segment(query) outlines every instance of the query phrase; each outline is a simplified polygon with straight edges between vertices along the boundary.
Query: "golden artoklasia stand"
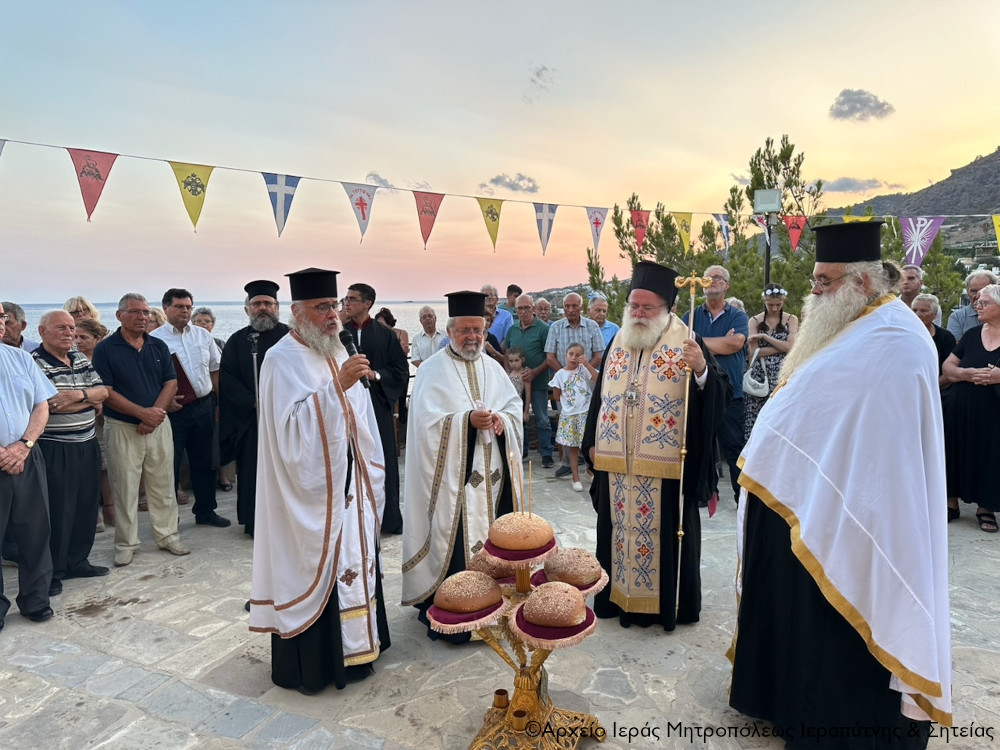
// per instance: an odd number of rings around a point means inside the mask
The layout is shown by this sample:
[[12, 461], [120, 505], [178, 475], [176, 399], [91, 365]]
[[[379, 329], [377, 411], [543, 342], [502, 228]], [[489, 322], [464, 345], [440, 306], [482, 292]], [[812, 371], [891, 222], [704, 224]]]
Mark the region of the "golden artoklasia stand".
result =
[[[530, 559], [513, 561], [504, 557], [495, 557], [499, 561], [516, 564], [515, 590], [508, 595], [509, 606], [503, 607], [489, 623], [481, 619], [470, 624], [469, 630], [473, 630], [515, 671], [513, 695], [504, 689], [495, 691], [493, 704], [486, 712], [483, 727], [469, 745], [470, 750], [519, 750], [540, 748], [544, 750], [570, 750], [576, 747], [581, 739], [593, 737], [602, 742], [606, 733], [596, 716], [555, 707], [548, 694], [545, 661], [554, 650], [575, 645], [594, 631], [596, 624], [592, 610], [588, 608], [585, 622], [577, 628], [567, 628], [568, 637], [551, 639], [537, 637], [523, 631], [517, 624], [521, 606], [532, 591], [531, 565], [542, 561], [557, 550], [554, 543]], [[604, 588], [609, 578], [604, 572], [600, 581], [581, 593], [588, 597]], [[492, 556], [501, 552], [487, 543], [486, 552]], [[439, 630], [431, 609], [428, 614], [432, 627]], [[455, 625], [448, 625], [448, 632], [462, 632]]]

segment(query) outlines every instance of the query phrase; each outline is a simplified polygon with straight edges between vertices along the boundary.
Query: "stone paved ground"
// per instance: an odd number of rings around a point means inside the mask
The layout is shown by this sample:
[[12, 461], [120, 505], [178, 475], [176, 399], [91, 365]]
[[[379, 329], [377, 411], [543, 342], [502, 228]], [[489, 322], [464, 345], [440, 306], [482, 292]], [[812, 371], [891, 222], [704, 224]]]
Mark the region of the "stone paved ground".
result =
[[[399, 606], [401, 538], [384, 538], [383, 564], [393, 646], [378, 659], [375, 676], [359, 684], [309, 697], [271, 685], [268, 637], [249, 633], [243, 605], [249, 593], [251, 542], [236, 526], [221, 530], [195, 526], [189, 506], [181, 508], [181, 536], [193, 554], [179, 559], [156, 549], [146, 526], [133, 564], [100, 579], [66, 581], [64, 593], [54, 599], [55, 619], [35, 625], [12, 609], [0, 638], [0, 748], [252, 748], [424, 748], [428, 750], [464, 748], [476, 734], [495, 688], [512, 687], [511, 672], [484, 644], [455, 647], [427, 641], [410, 610]], [[558, 706], [595, 714], [607, 729], [658, 727], [660, 740], [611, 736], [601, 747], [776, 748], [783, 743], [760, 738], [695, 740], [666, 736], [667, 725], [748, 727], [748, 720], [727, 707], [729, 665], [724, 655], [731, 639], [734, 620], [734, 505], [722, 502], [718, 515], [704, 523], [704, 609], [701, 622], [673, 632], [619, 628], [615, 622], [600, 621], [596, 633], [577, 647], [554, 653], [548, 662], [550, 693]], [[979, 532], [969, 511], [949, 527], [956, 727], [1000, 727], [1000, 537]], [[587, 495], [572, 492], [568, 481], [548, 478], [552, 472], [535, 471], [534, 508], [554, 524], [561, 545], [593, 548], [595, 518]], [[92, 562], [111, 565], [112, 532], [97, 535]], [[932, 739], [930, 747], [994, 748], [987, 739]], [[235, 492], [220, 496], [220, 512], [235, 519]], [[11, 599], [16, 592], [16, 569], [4, 566], [4, 585]]]

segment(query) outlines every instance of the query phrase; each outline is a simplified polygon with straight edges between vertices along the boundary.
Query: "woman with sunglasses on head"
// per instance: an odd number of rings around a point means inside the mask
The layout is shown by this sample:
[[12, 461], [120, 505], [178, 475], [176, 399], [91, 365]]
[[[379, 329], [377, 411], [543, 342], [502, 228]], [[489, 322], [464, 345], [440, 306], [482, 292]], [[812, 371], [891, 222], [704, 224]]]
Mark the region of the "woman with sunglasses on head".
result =
[[758, 397], [744, 392], [744, 409], [745, 437], [749, 437], [761, 409], [777, 383], [782, 363], [793, 343], [798, 329], [798, 317], [784, 312], [783, 305], [788, 293], [780, 284], [768, 283], [762, 295], [765, 310], [750, 319], [747, 353], [752, 362], [751, 377], [763, 383], [765, 376], [770, 389], [767, 397]]

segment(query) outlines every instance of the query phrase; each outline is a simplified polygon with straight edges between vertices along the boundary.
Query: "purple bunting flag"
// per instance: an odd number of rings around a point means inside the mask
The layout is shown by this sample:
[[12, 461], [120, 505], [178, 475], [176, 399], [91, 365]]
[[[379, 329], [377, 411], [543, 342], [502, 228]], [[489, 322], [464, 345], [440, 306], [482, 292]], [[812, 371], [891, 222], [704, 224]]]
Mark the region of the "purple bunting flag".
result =
[[900, 223], [902, 231], [905, 254], [905, 258], [908, 263], [920, 266], [926, 254], [938, 233], [945, 217], [900, 217]]

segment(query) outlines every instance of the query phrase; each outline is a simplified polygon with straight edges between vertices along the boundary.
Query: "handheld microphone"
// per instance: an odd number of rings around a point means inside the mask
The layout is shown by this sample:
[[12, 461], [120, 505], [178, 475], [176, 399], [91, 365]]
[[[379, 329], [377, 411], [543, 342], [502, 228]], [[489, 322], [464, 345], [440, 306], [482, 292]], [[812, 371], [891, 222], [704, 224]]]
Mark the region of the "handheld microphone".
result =
[[[349, 356], [354, 356], [360, 353], [358, 350], [353, 337], [350, 331], [342, 329], [339, 334], [339, 339], [344, 346]], [[359, 381], [365, 389], [369, 389], [370, 387], [367, 377], [363, 377]]]
[[247, 339], [252, 342], [256, 343], [260, 336], [259, 332], [254, 331], [247, 335]]

